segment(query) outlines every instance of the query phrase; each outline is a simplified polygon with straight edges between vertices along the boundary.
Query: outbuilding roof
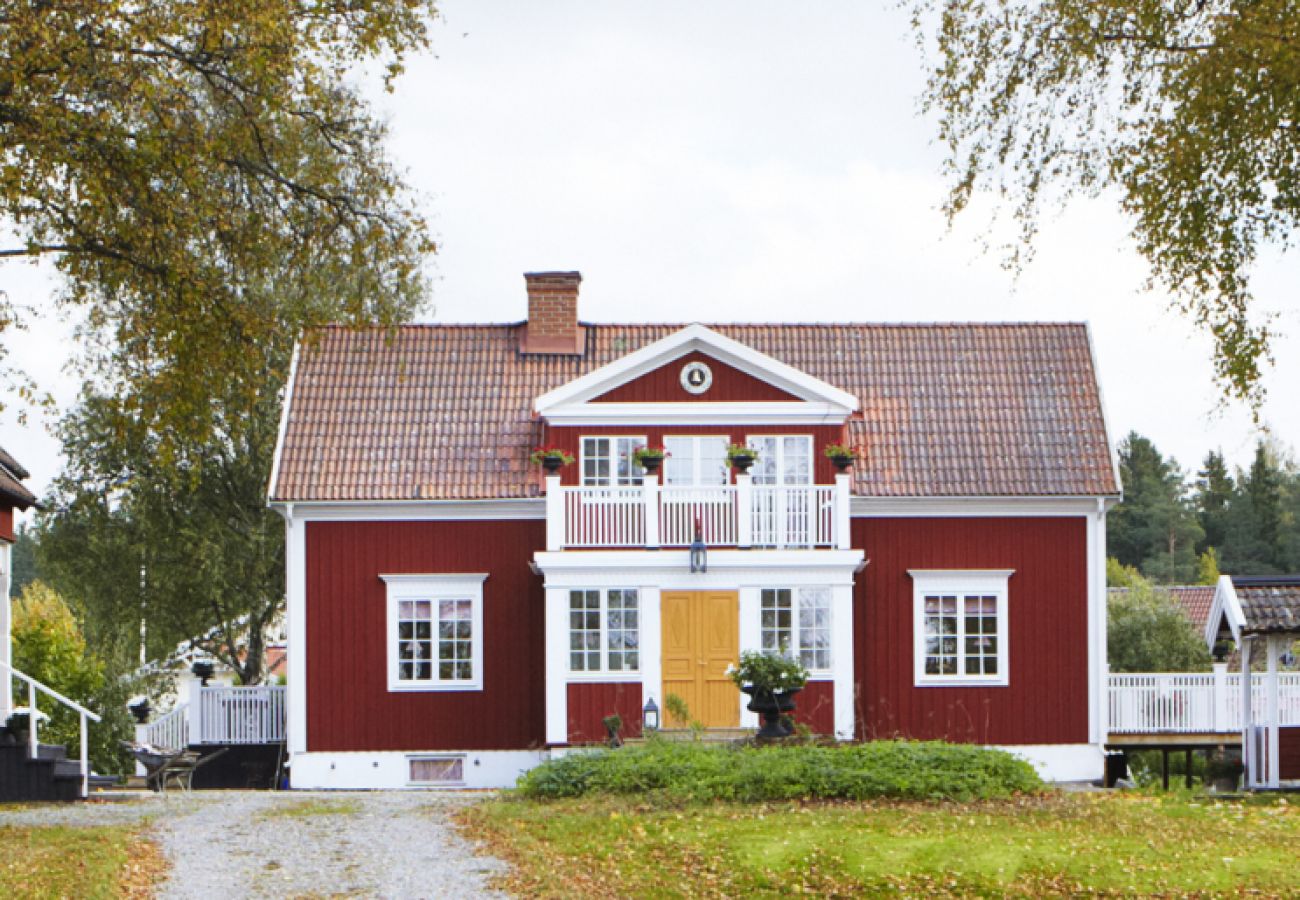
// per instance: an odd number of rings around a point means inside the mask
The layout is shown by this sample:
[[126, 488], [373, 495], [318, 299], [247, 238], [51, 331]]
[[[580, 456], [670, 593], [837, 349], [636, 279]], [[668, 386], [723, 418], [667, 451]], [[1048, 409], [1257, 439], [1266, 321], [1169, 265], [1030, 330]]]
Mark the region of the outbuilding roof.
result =
[[0, 447], [0, 502], [6, 503], [24, 510], [36, 504], [38, 498], [20, 481], [30, 477], [30, 473], [10, 454]]
[[[1192, 625], [1200, 632], [1204, 630], [1211, 611], [1216, 589], [1215, 585], [1157, 585], [1156, 590], [1169, 594]], [[1126, 587], [1111, 587], [1108, 592], [1112, 595], [1125, 595], [1130, 589]]]
[[[849, 442], [866, 448], [854, 471], [854, 493], [871, 497], [1115, 496], [1118, 490], [1087, 329], [1082, 324], [722, 324], [711, 329], [859, 398], [861, 410], [849, 420]], [[521, 353], [522, 323], [497, 325], [413, 325], [390, 330], [323, 329], [302, 344], [295, 368], [271, 496], [276, 501], [332, 501], [520, 498], [538, 495], [539, 479], [527, 456], [543, 437], [543, 423], [531, 412], [535, 398], [685, 327], [665, 324], [587, 324], [582, 355]]]

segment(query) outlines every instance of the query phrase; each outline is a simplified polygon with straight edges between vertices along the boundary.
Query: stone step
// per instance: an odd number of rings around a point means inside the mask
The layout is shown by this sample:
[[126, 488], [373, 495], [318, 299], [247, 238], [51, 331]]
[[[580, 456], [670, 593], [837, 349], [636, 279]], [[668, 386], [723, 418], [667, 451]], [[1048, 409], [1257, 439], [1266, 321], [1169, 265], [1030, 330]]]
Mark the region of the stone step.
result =
[[[695, 741], [714, 743], [728, 743], [746, 740], [753, 738], [755, 734], [755, 729], [749, 728], [708, 728], [697, 733], [689, 729], [659, 729], [658, 734], [662, 739], [674, 741]], [[644, 738], [626, 740], [628, 744], [644, 743]]]

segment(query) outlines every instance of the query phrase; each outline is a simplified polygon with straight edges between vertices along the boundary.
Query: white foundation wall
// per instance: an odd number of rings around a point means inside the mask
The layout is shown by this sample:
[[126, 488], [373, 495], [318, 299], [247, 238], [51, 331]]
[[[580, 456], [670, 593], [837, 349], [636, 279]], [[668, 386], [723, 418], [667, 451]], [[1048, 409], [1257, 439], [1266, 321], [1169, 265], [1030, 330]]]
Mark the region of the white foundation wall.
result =
[[[315, 790], [476, 789], [513, 787], [519, 775], [548, 758], [546, 751], [459, 751], [437, 750], [433, 751], [371, 752], [310, 752], [293, 755], [290, 771], [291, 788]], [[464, 757], [464, 782], [442, 785], [424, 783], [412, 784], [409, 780], [409, 761], [413, 758]]]
[[1047, 745], [1003, 745], [992, 748], [1006, 751], [1031, 763], [1043, 780], [1051, 782], [1088, 782], [1100, 780], [1104, 775], [1104, 751], [1102, 745], [1090, 744], [1051, 744]]

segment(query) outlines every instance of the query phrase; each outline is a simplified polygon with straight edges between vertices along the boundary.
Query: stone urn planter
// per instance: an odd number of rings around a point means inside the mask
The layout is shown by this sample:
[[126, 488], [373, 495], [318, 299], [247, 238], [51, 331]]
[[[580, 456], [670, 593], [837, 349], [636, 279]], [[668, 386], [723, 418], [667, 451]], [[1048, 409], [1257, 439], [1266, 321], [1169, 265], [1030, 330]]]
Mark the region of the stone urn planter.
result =
[[757, 460], [758, 452], [749, 446], [732, 444], [727, 451], [727, 461], [738, 473], [745, 474]]
[[772, 739], [788, 737], [793, 734], [794, 728], [785, 720], [795, 709], [794, 695], [802, 689], [796, 688], [784, 691], [769, 691], [748, 685], [741, 688], [750, 698], [747, 709], [762, 716], [762, 724], [756, 735], [759, 739]]

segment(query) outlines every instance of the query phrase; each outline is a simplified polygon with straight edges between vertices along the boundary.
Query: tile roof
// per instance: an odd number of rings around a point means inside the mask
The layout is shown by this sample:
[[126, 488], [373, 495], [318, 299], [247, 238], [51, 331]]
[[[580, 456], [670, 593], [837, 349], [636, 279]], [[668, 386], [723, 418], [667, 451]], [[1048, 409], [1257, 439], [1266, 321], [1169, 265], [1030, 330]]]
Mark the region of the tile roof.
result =
[[[1168, 593], [1179, 605], [1181, 610], [1198, 632], [1203, 632], [1210, 614], [1216, 589], [1215, 585], [1157, 585], [1155, 589]], [[1111, 595], [1121, 595], [1127, 593], [1128, 587], [1112, 587], [1108, 589]]]
[[30, 477], [30, 473], [5, 450], [0, 447], [0, 502], [5, 502], [24, 510], [37, 503], [37, 497], [20, 481]]
[[1233, 586], [1245, 618], [1243, 629], [1246, 633], [1258, 633], [1281, 632], [1300, 633], [1300, 575], [1271, 577], [1232, 577]]
[[[850, 441], [868, 449], [855, 468], [855, 494], [876, 497], [1111, 495], [1118, 494], [1086, 326], [1080, 324], [790, 325], [732, 325], [709, 326], [718, 332], [860, 397], [863, 411], [850, 422]], [[278, 500], [486, 499], [537, 496], [538, 480], [526, 457], [542, 438], [542, 424], [532, 415], [533, 398], [684, 327], [664, 324], [588, 325], [584, 356], [524, 355], [519, 352], [520, 324], [506, 325], [411, 325], [390, 331], [325, 328], [302, 346], [272, 498]]]

